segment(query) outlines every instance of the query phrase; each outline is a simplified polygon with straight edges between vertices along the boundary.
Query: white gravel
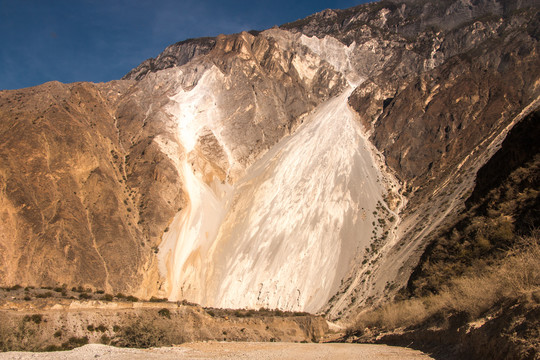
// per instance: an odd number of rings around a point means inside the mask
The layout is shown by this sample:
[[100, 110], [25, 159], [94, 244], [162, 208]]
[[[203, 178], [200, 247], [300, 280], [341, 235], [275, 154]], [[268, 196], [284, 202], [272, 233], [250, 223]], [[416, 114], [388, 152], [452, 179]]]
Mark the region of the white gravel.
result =
[[383, 345], [346, 344], [310, 344], [288, 343], [241, 343], [209, 342], [184, 344], [179, 346], [149, 349], [133, 349], [119, 348], [97, 344], [90, 344], [70, 351], [42, 353], [20, 352], [14, 352], [0, 353], [0, 359], [17, 359], [24, 360], [28, 359], [67, 360], [106, 359], [124, 360], [155, 359], [228, 359], [290, 360], [335, 359], [345, 360], [352, 359], [372, 360], [381, 359], [393, 359], [408, 360], [433, 359], [419, 351], [406, 348], [394, 347]]

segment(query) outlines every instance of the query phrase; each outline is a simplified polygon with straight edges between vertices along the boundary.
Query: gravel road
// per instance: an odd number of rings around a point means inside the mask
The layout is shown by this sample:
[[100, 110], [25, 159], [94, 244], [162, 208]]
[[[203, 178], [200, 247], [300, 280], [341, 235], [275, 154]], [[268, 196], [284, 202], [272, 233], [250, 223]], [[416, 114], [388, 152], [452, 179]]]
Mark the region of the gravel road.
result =
[[347, 360], [351, 359], [374, 360], [380, 359], [423, 360], [432, 358], [422, 352], [410, 349], [380, 345], [346, 344], [311, 344], [289, 343], [244, 343], [222, 342], [209, 342], [207, 343], [191, 343], [173, 347], [169, 347], [149, 349], [135, 349], [117, 348], [105, 345], [91, 344], [69, 351], [44, 353], [16, 352], [0, 353], [0, 359], [17, 359], [70, 360], [103, 359], [126, 360], [158, 359], [162, 360], [177, 359], [246, 359], [269, 360], [288, 360], [336, 359]]

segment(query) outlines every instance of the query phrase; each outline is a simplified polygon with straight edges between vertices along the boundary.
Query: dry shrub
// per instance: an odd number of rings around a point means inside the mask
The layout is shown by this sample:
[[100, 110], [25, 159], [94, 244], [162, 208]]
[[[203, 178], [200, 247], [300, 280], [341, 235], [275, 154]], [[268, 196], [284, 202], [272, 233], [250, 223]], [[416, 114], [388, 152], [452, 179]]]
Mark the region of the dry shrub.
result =
[[144, 348], [157, 347], [167, 345], [167, 332], [165, 328], [156, 323], [156, 321], [138, 319], [121, 327], [120, 332], [116, 334], [116, 337], [113, 343], [114, 345], [122, 347]]
[[501, 283], [504, 284], [504, 288], [507, 294], [519, 293], [523, 294], [537, 290], [540, 286], [540, 251], [539, 236], [535, 236], [533, 241], [521, 246], [521, 249], [513, 251], [500, 268], [499, 274]]
[[46, 346], [46, 342], [40, 330], [41, 317], [38, 322], [31, 317], [23, 319], [19, 317], [13, 317], [4, 313], [0, 313], [0, 351], [38, 351], [42, 349]]
[[413, 299], [397, 306], [385, 306], [382, 311], [381, 322], [383, 322], [383, 326], [392, 328], [401, 327], [407, 327], [425, 319], [428, 313], [423, 302], [418, 299]]
[[452, 314], [464, 314], [469, 318], [477, 318], [503, 300], [517, 298], [523, 295], [532, 293], [540, 289], [540, 249], [538, 232], [526, 239], [496, 265], [482, 267], [480, 274], [460, 277], [452, 280], [448, 286], [441, 290], [438, 294], [391, 303], [381, 307], [363, 312], [357, 318], [355, 324], [349, 330], [353, 332], [361, 332], [366, 328], [374, 327], [384, 330], [389, 330], [420, 325], [428, 319], [435, 317], [441, 320], [441, 324]]
[[413, 299], [411, 300], [388, 304], [373, 311], [368, 311], [360, 314], [357, 320], [357, 329], [361, 329], [373, 327], [389, 329], [410, 326], [424, 320], [428, 315], [427, 309], [423, 302], [419, 299]]
[[143, 314], [121, 326], [112, 342], [115, 346], [135, 348], [146, 348], [164, 346], [170, 346], [174, 344], [179, 344], [185, 342], [186, 337], [183, 325], [172, 319], [158, 315], [151, 315]]
[[466, 312], [475, 317], [478, 316], [492, 307], [495, 302], [501, 297], [501, 293], [500, 284], [494, 276], [491, 274], [484, 276], [481, 275], [469, 277], [463, 277], [453, 280], [449, 289], [445, 291], [445, 304], [444, 308], [460, 312]]
[[9, 321], [6, 315], [2, 313], [0, 313], [0, 350], [1, 352], [8, 351], [10, 350], [11, 334], [11, 330], [8, 321]]

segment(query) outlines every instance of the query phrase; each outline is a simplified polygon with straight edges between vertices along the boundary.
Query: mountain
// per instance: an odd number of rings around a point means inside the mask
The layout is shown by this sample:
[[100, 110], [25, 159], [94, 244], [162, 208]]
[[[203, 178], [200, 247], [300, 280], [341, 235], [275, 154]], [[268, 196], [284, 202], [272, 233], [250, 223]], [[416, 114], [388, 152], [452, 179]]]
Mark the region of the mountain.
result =
[[0, 285], [81, 286], [144, 297], [158, 296], [216, 307], [245, 308], [275, 308], [325, 313], [329, 320], [353, 316], [363, 307], [388, 301], [409, 283], [416, 266], [426, 260], [435, 238], [465, 210], [465, 201], [475, 188], [476, 173], [492, 158], [511, 129], [539, 107], [540, 82], [538, 1], [482, 0], [385, 0], [342, 10], [327, 10], [273, 29], [182, 41], [132, 70], [120, 80], [100, 84], [51, 82], [32, 88], [0, 92]]

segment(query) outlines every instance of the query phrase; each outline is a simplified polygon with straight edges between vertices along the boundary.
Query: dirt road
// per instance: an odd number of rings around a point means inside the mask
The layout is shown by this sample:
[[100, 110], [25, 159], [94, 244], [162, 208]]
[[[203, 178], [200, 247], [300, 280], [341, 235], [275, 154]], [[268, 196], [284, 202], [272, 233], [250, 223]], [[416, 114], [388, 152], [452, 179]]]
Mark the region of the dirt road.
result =
[[346, 360], [353, 359], [371, 360], [386, 359], [415, 360], [425, 360], [433, 358], [418, 351], [405, 348], [393, 347], [382, 345], [340, 344], [315, 344], [285, 343], [240, 343], [211, 342], [207, 343], [191, 343], [169, 348], [144, 349], [134, 349], [118, 348], [96, 344], [87, 345], [67, 352], [35, 353], [16, 352], [0, 353], [0, 359], [21, 360], [31, 359], [56, 360], [109, 359], [119, 360], [168, 359], [246, 359], [269, 360], [289, 360], [336, 359]]

